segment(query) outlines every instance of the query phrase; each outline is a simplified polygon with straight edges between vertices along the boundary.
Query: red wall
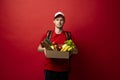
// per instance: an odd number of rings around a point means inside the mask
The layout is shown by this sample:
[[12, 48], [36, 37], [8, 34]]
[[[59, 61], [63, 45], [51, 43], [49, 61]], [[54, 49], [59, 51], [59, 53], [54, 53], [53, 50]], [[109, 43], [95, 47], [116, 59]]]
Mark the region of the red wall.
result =
[[46, 30], [50, 29], [54, 29], [54, 26], [52, 21], [53, 19], [54, 13], [58, 11], [63, 11], [66, 16], [66, 23], [64, 27], [65, 30], [67, 30], [71, 31], [74, 37], [77, 44], [79, 50], [79, 54], [73, 56], [71, 64], [72, 64], [72, 68], [70, 76], [70, 80], [119, 80], [120, 78], [119, 76], [120, 72], [120, 61], [119, 57], [120, 49], [119, 22], [119, 5], [117, 1], [113, 0], [0, 0], [0, 74], [1, 78], [0, 80], [44, 80], [43, 70], [44, 66], [44, 55], [37, 52], [37, 48], [40, 39]]

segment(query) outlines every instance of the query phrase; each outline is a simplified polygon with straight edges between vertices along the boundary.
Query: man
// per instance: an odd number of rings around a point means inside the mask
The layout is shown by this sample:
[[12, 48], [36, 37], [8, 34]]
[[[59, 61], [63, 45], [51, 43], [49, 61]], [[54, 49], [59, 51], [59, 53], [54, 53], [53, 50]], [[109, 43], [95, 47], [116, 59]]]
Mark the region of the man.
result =
[[[45, 80], [68, 80], [68, 76], [70, 68], [70, 63], [69, 61], [71, 60], [67, 59], [60, 59], [46, 58], [45, 67]], [[53, 22], [55, 26], [55, 28], [52, 32], [50, 40], [52, 42], [54, 42], [58, 44], [64, 44], [64, 43], [67, 39], [65, 34], [65, 30], [64, 32], [63, 28], [65, 21], [65, 17], [63, 13], [62, 12], [58, 12], [54, 15], [54, 19]], [[41, 52], [45, 51], [47, 49], [43, 47], [42, 47], [41, 43], [38, 47], [38, 51]], [[48, 33], [47, 31], [46, 34], [42, 37], [41, 42], [47, 37], [47, 33]], [[77, 48], [76, 51], [77, 53]]]

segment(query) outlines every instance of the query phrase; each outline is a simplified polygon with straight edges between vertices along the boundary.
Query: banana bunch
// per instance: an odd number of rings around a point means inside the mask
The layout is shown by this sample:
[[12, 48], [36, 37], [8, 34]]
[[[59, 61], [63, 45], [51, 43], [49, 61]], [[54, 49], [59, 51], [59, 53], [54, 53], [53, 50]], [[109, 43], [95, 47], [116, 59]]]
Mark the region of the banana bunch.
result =
[[75, 48], [75, 44], [74, 43], [71, 39], [64, 42], [66, 43], [63, 45], [61, 50], [59, 50], [64, 52], [67, 51], [71, 51]]

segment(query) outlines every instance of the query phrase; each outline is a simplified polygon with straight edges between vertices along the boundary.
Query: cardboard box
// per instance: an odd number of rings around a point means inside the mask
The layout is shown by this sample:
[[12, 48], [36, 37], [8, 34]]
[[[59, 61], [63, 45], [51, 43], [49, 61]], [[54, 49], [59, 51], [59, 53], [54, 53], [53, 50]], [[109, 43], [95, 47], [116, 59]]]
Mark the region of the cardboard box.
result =
[[47, 50], [47, 48], [45, 52], [44, 52], [46, 57], [49, 58], [54, 58], [65, 59], [69, 59], [69, 54], [70, 56], [69, 52], [63, 52], [55, 50]]

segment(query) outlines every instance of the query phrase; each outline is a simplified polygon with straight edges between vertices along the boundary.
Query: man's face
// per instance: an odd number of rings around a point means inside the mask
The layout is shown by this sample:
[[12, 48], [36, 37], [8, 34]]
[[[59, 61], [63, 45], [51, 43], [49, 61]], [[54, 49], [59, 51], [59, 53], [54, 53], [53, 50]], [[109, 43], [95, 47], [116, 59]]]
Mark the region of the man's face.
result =
[[64, 24], [65, 21], [64, 20], [62, 17], [57, 17], [59, 18], [55, 18], [53, 22], [55, 25], [55, 27], [60, 28], [62, 28]]

